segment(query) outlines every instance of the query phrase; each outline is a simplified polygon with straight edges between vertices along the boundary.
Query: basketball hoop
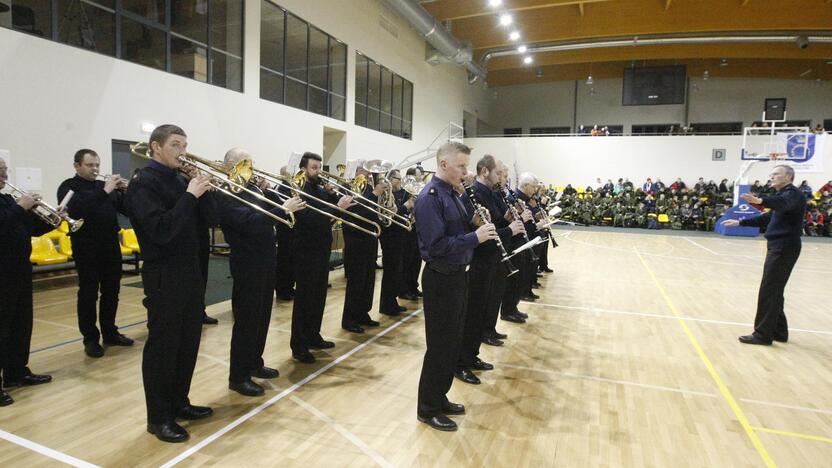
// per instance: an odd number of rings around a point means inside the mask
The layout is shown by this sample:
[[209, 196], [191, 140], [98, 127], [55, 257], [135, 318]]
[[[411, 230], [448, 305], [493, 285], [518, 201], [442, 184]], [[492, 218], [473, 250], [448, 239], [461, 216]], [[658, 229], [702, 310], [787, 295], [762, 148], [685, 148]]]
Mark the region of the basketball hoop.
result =
[[769, 159], [773, 161], [776, 161], [787, 156], [787, 153], [783, 152], [773, 152], [769, 153]]

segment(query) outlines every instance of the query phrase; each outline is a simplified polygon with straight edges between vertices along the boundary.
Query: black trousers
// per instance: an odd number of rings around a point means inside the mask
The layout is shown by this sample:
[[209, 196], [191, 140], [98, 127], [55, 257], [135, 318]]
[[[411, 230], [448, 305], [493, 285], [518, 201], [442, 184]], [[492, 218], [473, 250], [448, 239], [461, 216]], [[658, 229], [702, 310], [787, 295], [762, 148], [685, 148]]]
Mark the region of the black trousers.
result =
[[488, 314], [493, 307], [489, 308], [489, 301], [494, 300], [498, 305], [501, 298], [492, 294], [496, 278], [503, 268], [500, 264], [500, 256], [485, 257], [475, 256], [471, 264], [469, 272], [467, 295], [467, 310], [465, 315], [462, 342], [457, 363], [457, 368], [470, 368], [478, 355], [484, 331], [486, 330]]
[[399, 294], [402, 295], [409, 293], [415, 294], [419, 288], [419, 275], [422, 265], [421, 255], [419, 251], [417, 233], [415, 228], [411, 231], [404, 234], [402, 248], [402, 270], [401, 281], [399, 287]]
[[0, 368], [2, 372], [1, 385], [4, 377], [7, 382], [19, 380], [26, 374], [29, 357], [33, 320], [32, 277], [31, 270], [14, 273], [0, 273]]
[[346, 286], [345, 299], [341, 323], [343, 327], [360, 325], [370, 319], [369, 313], [372, 308], [375, 282], [376, 258], [378, 246], [378, 239], [365, 234], [357, 234], [344, 231], [344, 272], [346, 280]]
[[204, 291], [201, 270], [195, 261], [192, 265], [170, 266], [145, 265], [142, 274], [145, 297], [143, 302], [148, 312], [148, 337], [143, 350], [142, 372], [149, 422], [157, 425], [175, 418], [176, 411], [189, 403], [188, 395], [199, 348], [204, 300]]
[[274, 291], [277, 296], [288, 295], [292, 290], [295, 284], [294, 273], [294, 258], [295, 254], [294, 243], [294, 235], [289, 227], [279, 224], [276, 228], [277, 233], [276, 268]]
[[[507, 283], [509, 279], [508, 275], [509, 271], [502, 262], [498, 262], [491, 287], [487, 292], [488, 299], [486, 301], [483, 321], [483, 335], [496, 333], [496, 325], [505, 293]], [[477, 355], [478, 353], [481, 341], [477, 345]], [[515, 257], [512, 257], [512, 265], [516, 261]], [[514, 274], [511, 278], [517, 276], [519, 272]]]
[[467, 298], [467, 272], [462, 271], [447, 276], [432, 270], [426, 265], [422, 275], [423, 297], [426, 337], [426, 351], [419, 381], [417, 413], [421, 416], [429, 417], [441, 414], [442, 405], [448, 401], [446, 395], [452, 386], [454, 368], [457, 362], [463, 329]]
[[538, 266], [540, 270], [544, 270], [549, 269], [548, 255], [549, 249], [549, 243], [552, 240], [549, 240], [545, 243], [538, 247], [540, 248], [539, 255], [539, 264]]
[[300, 354], [308, 351], [308, 345], [323, 341], [320, 332], [327, 294], [327, 290], [331, 244], [327, 243], [304, 242], [300, 239], [295, 239], [294, 271], [296, 282], [296, 292], [293, 304], [292, 315], [292, 323], [290, 344], [293, 354]]
[[263, 357], [272, 311], [275, 268], [273, 262], [265, 262], [248, 259], [231, 259], [230, 270], [233, 279], [232, 302], [232, 310], [234, 318], [230, 349], [230, 367], [229, 382], [240, 383], [249, 379], [253, 371], [263, 367], [264, 363]]
[[[200, 227], [199, 250], [199, 264], [201, 276], [201, 284], [204, 292], [207, 288], [210, 253], [210, 229], [208, 228]], [[204, 315], [206, 307], [204, 294], [203, 292], [201, 309], [202, 309]]]
[[[116, 234], [106, 241], [97, 241], [72, 239], [73, 254], [78, 275], [79, 285], [77, 296], [77, 312], [79, 328], [82, 335], [84, 344], [91, 343], [98, 343], [102, 334], [105, 340], [117, 337], [118, 331], [115, 322], [119, 299], [120, 283], [122, 274], [121, 255], [118, 238]], [[96, 327], [96, 318], [100, 324], [101, 330]]]
[[396, 298], [399, 293], [399, 285], [401, 281], [402, 271], [403, 239], [403, 235], [391, 230], [387, 230], [380, 237], [380, 242], [382, 251], [383, 271], [382, 276], [379, 307], [382, 312], [388, 312], [397, 313], [398, 302]]
[[[519, 272], [506, 278], [504, 288], [500, 310], [500, 315], [503, 317], [517, 313], [520, 298], [524, 293], [523, 288], [528, 278], [528, 271], [531, 260], [531, 256], [528, 249], [512, 257], [512, 262]], [[518, 240], [512, 239], [512, 251], [524, 243], [521, 236]]]
[[754, 334], [767, 340], [775, 338], [788, 339], [788, 325], [784, 310], [784, 291], [788, 280], [801, 251], [801, 243], [779, 247], [768, 247], [761, 284], [758, 295], [757, 311], [754, 324], [755, 330]]

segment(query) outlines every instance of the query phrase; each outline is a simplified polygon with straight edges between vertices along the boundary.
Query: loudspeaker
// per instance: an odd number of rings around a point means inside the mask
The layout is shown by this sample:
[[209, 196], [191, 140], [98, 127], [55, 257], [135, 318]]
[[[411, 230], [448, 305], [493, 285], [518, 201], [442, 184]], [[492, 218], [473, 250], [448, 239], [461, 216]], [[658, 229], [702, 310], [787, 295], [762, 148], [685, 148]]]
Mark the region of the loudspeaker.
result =
[[786, 98], [765, 98], [764, 117], [764, 121], [780, 121], [785, 120], [786, 104]]

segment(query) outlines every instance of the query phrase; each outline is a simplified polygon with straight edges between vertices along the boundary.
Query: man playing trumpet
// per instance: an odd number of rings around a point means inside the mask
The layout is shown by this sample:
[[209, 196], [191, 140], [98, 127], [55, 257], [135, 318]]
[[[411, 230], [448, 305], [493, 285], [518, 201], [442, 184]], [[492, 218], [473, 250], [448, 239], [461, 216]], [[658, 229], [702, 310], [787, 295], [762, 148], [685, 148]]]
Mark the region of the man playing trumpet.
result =
[[[77, 312], [79, 329], [82, 335], [85, 353], [92, 358], [100, 358], [105, 353], [99, 341], [103, 334], [103, 344], [115, 346], [133, 346], [133, 340], [119, 333], [115, 321], [117, 312], [122, 271], [119, 233], [118, 212], [125, 214], [123, 200], [127, 181], [116, 174], [105, 178], [99, 175], [100, 159], [96, 152], [90, 149], [80, 149], [75, 153], [74, 162], [75, 176], [64, 181], [59, 187], [57, 193], [58, 200], [62, 200], [70, 190], [75, 193], [66, 206], [70, 218], [85, 219], [84, 225], [77, 231], [70, 233], [74, 258], [78, 275], [79, 287], [77, 297]], [[98, 320], [101, 330], [96, 327], [96, 306], [100, 289], [101, 296], [98, 305]]]

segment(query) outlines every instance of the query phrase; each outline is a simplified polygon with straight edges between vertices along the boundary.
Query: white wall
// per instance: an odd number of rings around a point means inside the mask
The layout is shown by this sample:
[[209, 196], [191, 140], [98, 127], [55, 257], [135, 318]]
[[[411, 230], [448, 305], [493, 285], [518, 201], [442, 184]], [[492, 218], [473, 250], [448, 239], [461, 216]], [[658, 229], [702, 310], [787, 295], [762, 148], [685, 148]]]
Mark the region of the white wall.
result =
[[[42, 168], [45, 199], [52, 200], [59, 182], [72, 175], [71, 155], [80, 147], [92, 147], [102, 156], [102, 173], [111, 171], [111, 139], [146, 140], [148, 135], [140, 131], [141, 122], [180, 124], [189, 135], [189, 152], [217, 160], [232, 146], [242, 146], [253, 152], [257, 165], [276, 172], [293, 150], [322, 152], [324, 126], [347, 131], [347, 154], [349, 158], [380, 158], [398, 161], [405, 155], [424, 149], [450, 121], [462, 123], [463, 96], [460, 91], [466, 84], [465, 70], [452, 65], [431, 66], [424, 61], [424, 40], [397, 16], [383, 13], [396, 30], [397, 38], [380, 26], [381, 0], [281, 0], [280, 5], [348, 44], [347, 123], [259, 99], [259, 0], [247, 0], [245, 30], [245, 90], [242, 94], [142, 66], [5, 29], [0, 28], [0, 149], [11, 150], [11, 167]], [[413, 140], [407, 140], [352, 125], [354, 110], [354, 50], [359, 50], [414, 83]]]
[[[594, 94], [590, 95], [590, 87], [582, 82], [578, 82], [577, 103], [575, 107], [575, 82], [555, 82], [491, 88], [487, 96], [488, 108], [486, 121], [501, 132], [503, 128], [522, 127], [527, 134], [531, 127], [558, 126], [572, 126], [574, 113], [577, 108], [577, 125], [608, 124], [623, 125], [627, 133], [633, 124], [662, 124], [685, 123], [685, 105], [622, 106], [622, 79], [607, 79], [593, 82]], [[792, 120], [810, 120], [815, 124], [832, 117], [832, 83], [819, 83], [805, 80], [789, 80], [712, 78], [706, 81], [699, 78], [692, 78], [687, 122], [696, 123], [741, 121], [750, 126], [753, 121], [760, 120], [765, 97], [787, 97], [788, 118]]]
[[[507, 163], [516, 172], [531, 171], [545, 184], [562, 185], [569, 183], [578, 186], [594, 185], [598, 176], [604, 181], [626, 176], [638, 186], [648, 177], [669, 183], [679, 177], [690, 183], [701, 177], [718, 181], [724, 178], [734, 180], [743, 162], [740, 158], [741, 136], [675, 136], [623, 137], [573, 137], [469, 138], [464, 142], [473, 148], [471, 167], [485, 154], [490, 154]], [[827, 143], [824, 156], [824, 173], [796, 173], [797, 182], [806, 179], [815, 190], [832, 178], [832, 135], [826, 135]], [[765, 181], [773, 163], [756, 163], [748, 174], [750, 180], [759, 179]], [[712, 161], [712, 149], [726, 149], [726, 160], [721, 162]]]

